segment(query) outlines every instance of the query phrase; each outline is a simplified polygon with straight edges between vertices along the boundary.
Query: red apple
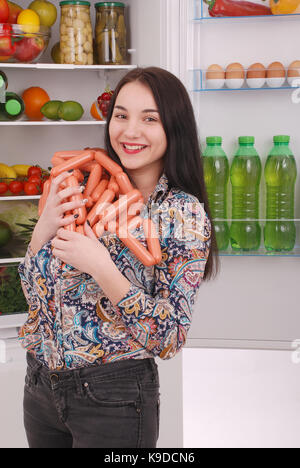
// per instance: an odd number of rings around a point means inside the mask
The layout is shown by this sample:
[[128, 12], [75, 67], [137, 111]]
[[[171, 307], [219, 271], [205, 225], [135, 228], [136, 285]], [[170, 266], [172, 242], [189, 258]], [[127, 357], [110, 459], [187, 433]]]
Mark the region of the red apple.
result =
[[13, 2], [9, 1], [7, 1], [9, 9], [9, 16], [7, 20], [8, 23], [13, 24], [17, 24], [17, 19], [19, 15], [19, 13], [24, 9], [20, 7], [20, 6]]
[[32, 62], [40, 53], [43, 49], [45, 44], [43, 39], [39, 37], [26, 37], [16, 43], [16, 49], [15, 58], [20, 62]]

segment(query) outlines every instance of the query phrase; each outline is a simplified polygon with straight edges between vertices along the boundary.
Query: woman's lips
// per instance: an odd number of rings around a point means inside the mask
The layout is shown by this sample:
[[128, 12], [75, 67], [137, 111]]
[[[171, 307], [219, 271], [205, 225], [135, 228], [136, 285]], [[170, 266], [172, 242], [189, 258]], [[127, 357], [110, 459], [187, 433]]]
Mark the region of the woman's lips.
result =
[[[127, 154], [135, 154], [139, 153], [148, 147], [146, 146], [148, 145], [133, 145], [129, 145], [122, 143], [122, 147], [124, 152]], [[133, 147], [131, 148], [130, 146], [131, 146]], [[137, 148], [138, 147], [140, 148]]]

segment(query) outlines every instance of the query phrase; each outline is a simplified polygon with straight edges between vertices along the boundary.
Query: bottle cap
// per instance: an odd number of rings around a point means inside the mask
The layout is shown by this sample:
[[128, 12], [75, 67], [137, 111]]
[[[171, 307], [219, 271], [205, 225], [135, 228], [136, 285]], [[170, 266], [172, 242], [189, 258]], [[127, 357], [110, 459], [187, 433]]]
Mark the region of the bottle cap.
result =
[[6, 112], [10, 115], [12, 116], [16, 116], [17, 115], [21, 112], [22, 108], [20, 102], [15, 99], [10, 99], [10, 100], [6, 102], [5, 107]]
[[290, 141], [290, 136], [286, 135], [277, 135], [273, 137], [274, 144], [275, 143], [289, 143]]
[[86, 1], [81, 1], [77, 0], [79, 1], [73, 0], [71, 1], [67, 0], [69, 1], [64, 1], [60, 2], [59, 6], [70, 5], [78, 5], [89, 6], [90, 8], [90, 2]]
[[254, 144], [255, 140], [255, 137], [253, 136], [241, 136], [240, 138], [239, 136], [238, 142], [239, 140], [239, 144]]
[[100, 2], [95, 4], [95, 8], [102, 7], [125, 7], [125, 4], [120, 2]]
[[206, 143], [211, 145], [214, 144], [222, 144], [222, 137], [218, 136], [210, 136], [212, 137], [207, 137], [206, 139]]

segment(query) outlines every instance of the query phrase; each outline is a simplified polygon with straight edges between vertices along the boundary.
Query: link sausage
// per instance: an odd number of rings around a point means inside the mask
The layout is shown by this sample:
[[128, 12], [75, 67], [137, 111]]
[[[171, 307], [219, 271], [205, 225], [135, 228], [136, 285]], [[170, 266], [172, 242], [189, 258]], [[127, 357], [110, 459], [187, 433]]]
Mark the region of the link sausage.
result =
[[126, 173], [122, 172], [121, 172], [117, 174], [116, 175], [116, 181], [120, 188], [120, 192], [121, 194], [125, 194], [133, 190], [133, 187]]
[[124, 229], [120, 228], [117, 230], [117, 234], [119, 238], [130, 250], [140, 261], [142, 263], [146, 266], [151, 266], [155, 264], [155, 259], [139, 241], [127, 231], [127, 233]]
[[88, 198], [92, 193], [99, 183], [101, 179], [102, 172], [102, 168], [97, 162], [94, 167], [91, 170], [85, 189], [83, 195], [84, 198]]
[[109, 221], [120, 216], [123, 212], [127, 210], [131, 204], [137, 202], [140, 198], [141, 194], [139, 190], [133, 188], [133, 190], [120, 198], [109, 207], [105, 210], [99, 218], [104, 224]]
[[51, 169], [51, 173], [52, 177], [56, 177], [57, 176], [63, 172], [72, 169], [78, 168], [84, 164], [93, 160], [94, 158], [94, 152], [82, 152], [82, 154], [69, 159], [64, 162], [64, 163], [54, 167]]
[[160, 263], [162, 259], [162, 255], [160, 245], [159, 239], [156, 228], [152, 220], [148, 218], [143, 220], [143, 227], [145, 235], [147, 242], [147, 246], [149, 251], [153, 257], [155, 261], [156, 264]]
[[95, 202], [96, 202], [106, 189], [107, 189], [109, 181], [107, 180], [102, 179], [101, 181], [94, 190], [91, 195], [92, 200]]
[[[86, 208], [83, 204], [81, 207], [75, 208], [74, 207], [73, 214], [79, 214], [78, 218], [76, 218], [75, 222], [78, 226], [78, 224], [82, 224], [85, 222], [87, 214]], [[75, 176], [71, 176], [66, 179], [69, 187], [74, 187], [78, 186], [78, 181], [76, 177]], [[82, 193], [78, 193], [70, 196], [70, 201], [82, 201], [83, 197]]]
[[122, 172], [122, 168], [110, 158], [104, 150], [94, 152], [95, 156], [95, 160], [102, 166], [112, 175], [116, 176], [119, 172]]
[[115, 192], [108, 189], [106, 189], [98, 200], [88, 214], [87, 218], [90, 223], [91, 227], [93, 227], [99, 217], [99, 213], [107, 208], [107, 206], [111, 204], [115, 197]]

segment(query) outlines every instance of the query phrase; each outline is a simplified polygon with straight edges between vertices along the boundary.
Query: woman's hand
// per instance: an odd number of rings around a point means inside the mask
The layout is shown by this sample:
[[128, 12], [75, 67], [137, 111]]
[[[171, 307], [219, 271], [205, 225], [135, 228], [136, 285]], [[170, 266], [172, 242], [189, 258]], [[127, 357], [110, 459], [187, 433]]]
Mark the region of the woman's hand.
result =
[[64, 216], [65, 212], [73, 210], [83, 205], [81, 201], [74, 201], [62, 203], [64, 200], [71, 196], [82, 192], [82, 187], [69, 187], [63, 190], [59, 190], [60, 185], [65, 179], [71, 175], [69, 172], [63, 172], [52, 180], [50, 189], [44, 209], [34, 229], [32, 237], [32, 244], [36, 245], [36, 250], [55, 236], [60, 227], [65, 226], [74, 222], [74, 215]]
[[112, 262], [109, 252], [103, 244], [99, 241], [90, 227], [85, 222], [85, 228], [86, 236], [76, 232], [66, 230], [62, 228], [58, 229], [57, 234], [53, 239], [51, 243], [53, 248], [52, 253], [65, 263], [71, 265], [80, 271], [85, 272], [93, 276], [97, 273], [97, 270], [104, 267], [107, 262]]

